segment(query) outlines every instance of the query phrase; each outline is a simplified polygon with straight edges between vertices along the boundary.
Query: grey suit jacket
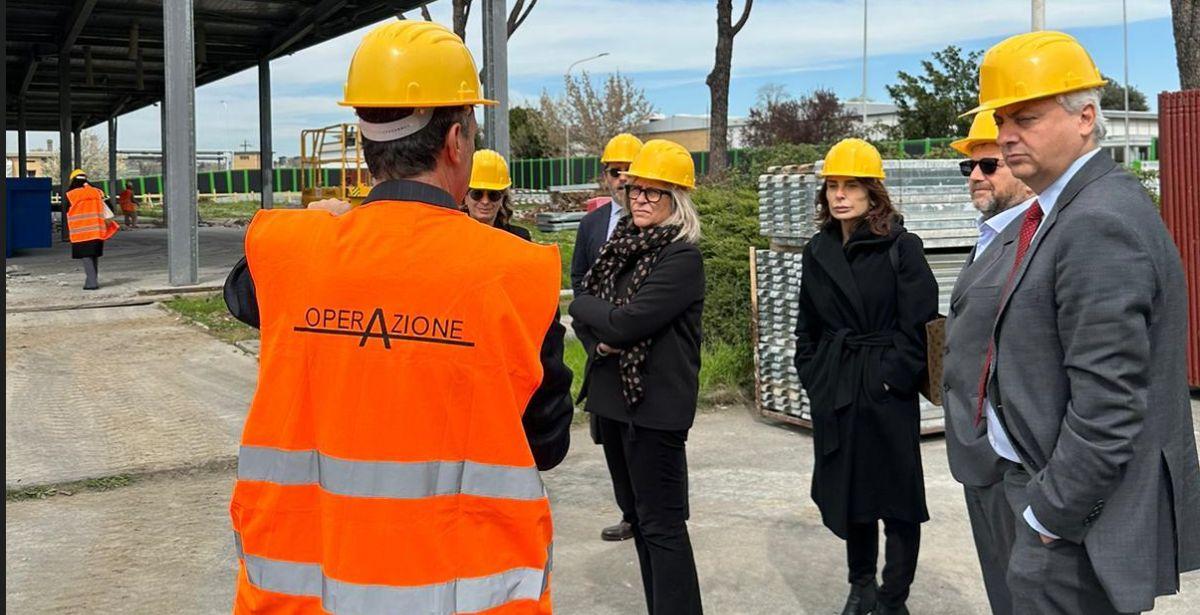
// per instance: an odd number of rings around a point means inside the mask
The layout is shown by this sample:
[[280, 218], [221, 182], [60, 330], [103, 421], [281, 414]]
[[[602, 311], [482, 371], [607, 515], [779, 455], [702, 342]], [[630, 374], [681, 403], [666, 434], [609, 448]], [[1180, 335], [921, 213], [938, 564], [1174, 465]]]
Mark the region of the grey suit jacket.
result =
[[1085, 164], [1067, 185], [1016, 273], [1012, 290], [1001, 298], [999, 317], [993, 334], [997, 352], [987, 390], [1022, 462], [1032, 477], [1026, 491], [1034, 514], [1048, 530], [1083, 547], [1112, 603], [1122, 612], [1151, 610], [1155, 596], [1178, 591], [1178, 572], [1200, 568], [1200, 474], [1186, 380], [1187, 298], [1180, 256], [1154, 206], [1142, 185], [1102, 151]]
[[988, 441], [986, 420], [976, 424], [979, 382], [988, 345], [999, 306], [1000, 294], [1013, 263], [1021, 223], [1019, 217], [993, 240], [986, 250], [965, 265], [954, 286], [945, 326], [946, 336], [943, 363], [943, 405], [945, 416], [947, 450], [951, 472], [955, 480], [968, 486], [985, 487], [1001, 482], [1003, 475], [1001, 460]]

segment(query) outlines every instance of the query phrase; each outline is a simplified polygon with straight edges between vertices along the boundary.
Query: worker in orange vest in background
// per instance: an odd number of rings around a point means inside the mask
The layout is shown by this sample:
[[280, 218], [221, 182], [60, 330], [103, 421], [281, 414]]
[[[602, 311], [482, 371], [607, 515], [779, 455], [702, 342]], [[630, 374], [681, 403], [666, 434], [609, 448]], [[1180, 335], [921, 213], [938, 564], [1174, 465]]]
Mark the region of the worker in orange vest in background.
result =
[[72, 250], [72, 258], [82, 260], [85, 273], [84, 290], [95, 290], [99, 288], [98, 279], [98, 258], [103, 255], [104, 242], [115, 234], [118, 229], [117, 225], [112, 219], [114, 215], [105, 203], [105, 196], [103, 192], [89, 184], [85, 172], [81, 169], [75, 169], [70, 175], [70, 183], [66, 193], [66, 199], [69, 203], [66, 218]]
[[127, 182], [124, 189], [119, 195], [119, 205], [124, 216], [126, 228], [136, 228], [137, 217], [138, 217], [136, 205], [134, 201], [133, 182]]
[[573, 409], [568, 395], [572, 374], [562, 362], [564, 328], [558, 322], [560, 263], [557, 247], [534, 244], [475, 221], [458, 209], [467, 192], [477, 126], [472, 107], [495, 104], [483, 97], [476, 66], [463, 41], [440, 24], [400, 20], [368, 32], [352, 59], [341, 105], [355, 107], [373, 187], [361, 205], [341, 215], [315, 210], [260, 210], [246, 232], [246, 256], [226, 280], [226, 300], [234, 316], [261, 329], [260, 381], [244, 428], [231, 512], [239, 565], [234, 613], [551, 613], [550, 580], [553, 533], [549, 502], [538, 471], [556, 466], [566, 454]]

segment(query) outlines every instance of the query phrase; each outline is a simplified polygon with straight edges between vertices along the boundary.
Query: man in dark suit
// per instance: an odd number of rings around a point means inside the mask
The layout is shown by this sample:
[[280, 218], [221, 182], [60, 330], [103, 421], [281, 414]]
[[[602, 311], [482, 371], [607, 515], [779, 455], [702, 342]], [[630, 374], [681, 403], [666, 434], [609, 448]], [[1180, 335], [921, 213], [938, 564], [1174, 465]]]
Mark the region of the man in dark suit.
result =
[[[636, 137], [626, 132], [610, 139], [600, 159], [603, 165], [601, 183], [611, 195], [610, 202], [588, 213], [581, 221], [577, 232], [571, 267], [572, 288], [575, 297], [582, 293], [583, 279], [596, 260], [601, 248], [608, 240], [626, 213], [625, 198], [626, 172], [643, 143]], [[617, 524], [603, 529], [601, 533], [602, 539], [608, 541], [623, 541], [633, 537], [632, 526], [623, 520]], [[595, 352], [596, 341], [586, 330], [572, 325], [589, 356]], [[593, 442], [600, 443], [596, 416], [590, 419]]]
[[1098, 146], [1106, 131], [1100, 104], [1103, 80], [1086, 50], [1067, 34], [1043, 31], [1015, 36], [988, 50], [981, 65], [980, 106], [972, 111], [995, 110], [999, 143], [1007, 166], [1038, 195], [1021, 220], [1013, 266], [1001, 291], [992, 344], [981, 371], [982, 397], [977, 411], [1000, 428], [991, 434], [996, 453], [1021, 465], [1004, 476], [1017, 531], [1007, 573], [1015, 612], [1026, 614], [1072, 613], [1105, 614], [1152, 610], [1156, 596], [1178, 592], [1180, 573], [1200, 568], [1200, 473], [1186, 378], [1187, 300], [1180, 256], [1144, 187]]
[[987, 422], [976, 420], [978, 382], [998, 308], [999, 292], [1013, 263], [1020, 218], [1033, 200], [1033, 192], [1006, 167], [996, 142], [997, 132], [992, 111], [977, 114], [968, 136], [951, 144], [954, 149], [970, 157], [960, 165], [963, 174], [967, 176], [973, 204], [981, 214], [979, 239], [955, 284], [946, 323], [946, 344], [944, 349], [943, 402], [946, 418], [946, 442], [951, 474], [962, 484], [977, 552], [992, 613], [996, 615], [1014, 615], [1006, 575], [1014, 533], [1014, 518], [1004, 491], [1003, 474], [1017, 465], [999, 456], [990, 442]]

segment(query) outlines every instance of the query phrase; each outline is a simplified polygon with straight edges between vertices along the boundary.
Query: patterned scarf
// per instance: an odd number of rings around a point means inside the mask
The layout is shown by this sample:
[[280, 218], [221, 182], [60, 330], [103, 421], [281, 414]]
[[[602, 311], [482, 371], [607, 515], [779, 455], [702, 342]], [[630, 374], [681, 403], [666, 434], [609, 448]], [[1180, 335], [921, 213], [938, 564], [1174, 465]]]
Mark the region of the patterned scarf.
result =
[[[609, 240], [601, 249], [596, 261], [583, 280], [583, 285], [587, 292], [618, 307], [628, 303], [642, 285], [652, 269], [662, 249], [674, 241], [680, 230], [679, 226], [669, 225], [659, 226], [644, 230], [638, 228], [627, 218], [620, 222]], [[647, 338], [634, 343], [631, 347], [623, 349], [619, 357], [619, 371], [622, 382], [622, 393], [631, 414], [644, 398], [644, 388], [642, 374], [649, 350], [651, 340]], [[633, 271], [628, 283], [624, 288], [617, 288], [618, 279], [621, 273], [633, 266]]]

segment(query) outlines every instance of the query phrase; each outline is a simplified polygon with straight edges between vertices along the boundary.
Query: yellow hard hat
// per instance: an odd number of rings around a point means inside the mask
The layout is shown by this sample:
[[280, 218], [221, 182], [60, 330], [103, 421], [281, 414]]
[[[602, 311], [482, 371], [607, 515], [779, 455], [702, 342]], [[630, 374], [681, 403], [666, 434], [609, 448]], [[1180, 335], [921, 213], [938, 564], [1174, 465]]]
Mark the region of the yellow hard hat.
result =
[[630, 163], [633, 161], [643, 146], [643, 142], [634, 135], [627, 133], [621, 133], [609, 140], [603, 152], [601, 159], [601, 164], [606, 164], [611, 162]]
[[76, 177], [83, 176], [86, 180], [86, 173], [81, 169], [75, 169], [70, 173], [69, 177], [69, 181], [73, 181]]
[[971, 151], [974, 146], [984, 143], [995, 143], [998, 138], [998, 128], [995, 122], [994, 111], [989, 110], [978, 113], [973, 120], [968, 136], [962, 139], [956, 140], [950, 144], [953, 149], [967, 156], [971, 156]]
[[844, 139], [833, 146], [826, 155], [821, 173], [822, 177], [836, 176], [885, 179], [881, 155], [876, 148], [864, 140], [855, 138]]
[[690, 153], [682, 146], [672, 141], [661, 139], [653, 139], [645, 143], [634, 158], [629, 169], [625, 174], [630, 177], [661, 181], [691, 190], [695, 188], [695, 175], [694, 162]]
[[512, 183], [507, 163], [500, 154], [492, 150], [483, 149], [475, 152], [473, 159], [469, 188], [485, 190], [504, 190], [510, 187]]
[[460, 38], [442, 25], [426, 21], [406, 20], [388, 23], [374, 29], [365, 36], [353, 56], [344, 87], [344, 99], [337, 104], [344, 106], [375, 108], [420, 108], [468, 105], [495, 105], [499, 103], [484, 98], [475, 63], [468, 49]]
[[1012, 104], [1075, 91], [1100, 87], [1106, 83], [1089, 54], [1076, 39], [1064, 33], [1053, 31], [1039, 31], [1013, 36], [999, 43], [986, 52], [980, 67], [979, 105], [963, 115], [998, 109]]

